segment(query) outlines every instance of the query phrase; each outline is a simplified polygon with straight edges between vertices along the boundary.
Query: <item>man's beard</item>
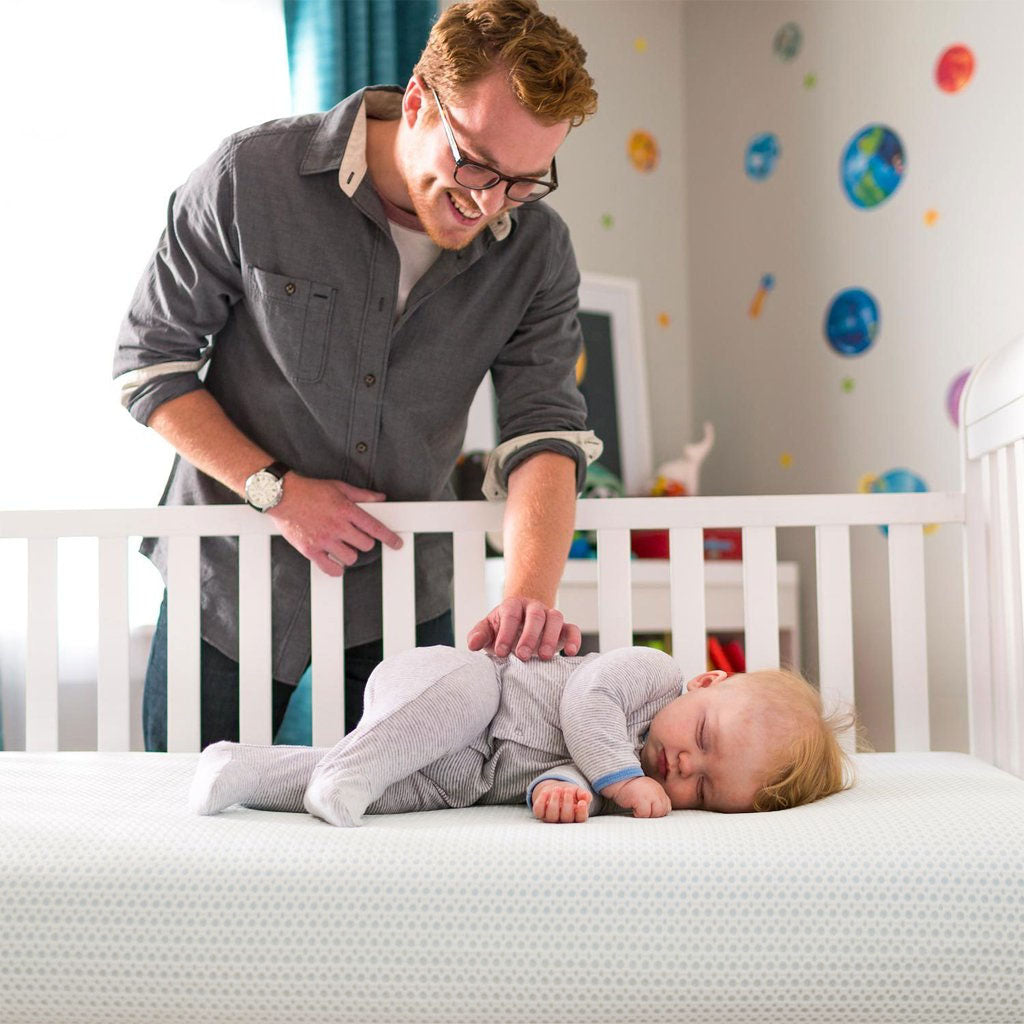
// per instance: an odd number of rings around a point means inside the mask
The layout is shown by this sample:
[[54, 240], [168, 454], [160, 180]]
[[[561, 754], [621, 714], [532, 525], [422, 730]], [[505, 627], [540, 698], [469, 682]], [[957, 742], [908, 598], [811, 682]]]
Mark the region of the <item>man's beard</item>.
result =
[[[463, 249], [473, 242], [480, 233], [500, 215], [500, 213], [489, 218], [482, 214], [478, 223], [471, 228], [467, 226], [460, 227], [453, 218], [449, 219], [437, 207], [451, 204], [448, 188], [440, 191], [440, 199], [432, 199], [430, 186], [409, 186], [409, 194], [415, 212], [428, 236], [441, 248], [454, 251]], [[435, 178], [431, 184], [436, 183]]]

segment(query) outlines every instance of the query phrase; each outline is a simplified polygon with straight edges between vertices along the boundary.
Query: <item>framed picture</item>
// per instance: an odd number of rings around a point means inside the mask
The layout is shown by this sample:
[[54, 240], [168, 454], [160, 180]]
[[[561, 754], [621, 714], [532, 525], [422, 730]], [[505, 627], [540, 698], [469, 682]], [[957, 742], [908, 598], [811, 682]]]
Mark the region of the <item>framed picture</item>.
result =
[[[585, 344], [577, 368], [577, 380], [588, 406], [587, 424], [605, 443], [599, 463], [622, 480], [627, 495], [646, 494], [653, 477], [647, 385], [639, 286], [635, 280], [585, 272], [581, 275], [579, 316]], [[470, 412], [464, 450], [491, 450], [497, 442], [496, 400], [490, 376], [481, 384]]]

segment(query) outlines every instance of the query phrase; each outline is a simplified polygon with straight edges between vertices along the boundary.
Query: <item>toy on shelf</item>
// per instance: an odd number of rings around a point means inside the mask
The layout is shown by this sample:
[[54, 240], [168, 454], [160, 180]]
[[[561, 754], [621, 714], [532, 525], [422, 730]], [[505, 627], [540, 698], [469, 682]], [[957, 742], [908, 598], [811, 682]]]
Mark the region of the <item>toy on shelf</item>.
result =
[[[704, 422], [703, 435], [699, 441], [685, 445], [682, 457], [666, 462], [658, 467], [655, 479], [650, 489], [650, 495], [676, 497], [697, 495], [699, 491], [699, 476], [701, 466], [714, 444], [714, 430], [711, 422]], [[631, 536], [631, 549], [636, 557], [665, 559], [669, 557], [669, 539], [667, 530], [635, 530]]]

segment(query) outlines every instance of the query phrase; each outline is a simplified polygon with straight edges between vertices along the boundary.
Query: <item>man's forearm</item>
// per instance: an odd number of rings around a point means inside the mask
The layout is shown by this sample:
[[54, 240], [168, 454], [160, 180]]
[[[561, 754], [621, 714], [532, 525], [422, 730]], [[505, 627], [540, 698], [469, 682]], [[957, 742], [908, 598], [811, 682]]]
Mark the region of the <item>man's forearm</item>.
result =
[[574, 531], [576, 492], [576, 465], [572, 458], [553, 452], [542, 452], [525, 461], [510, 474], [503, 530], [506, 576], [504, 597], [533, 597], [553, 607]]
[[228, 487], [237, 494], [243, 495], [245, 480], [254, 472], [274, 461], [274, 457], [253, 442], [237, 428], [214, 397], [203, 388], [174, 398], [157, 407], [150, 417], [147, 424], [171, 444], [182, 457], [201, 471]]

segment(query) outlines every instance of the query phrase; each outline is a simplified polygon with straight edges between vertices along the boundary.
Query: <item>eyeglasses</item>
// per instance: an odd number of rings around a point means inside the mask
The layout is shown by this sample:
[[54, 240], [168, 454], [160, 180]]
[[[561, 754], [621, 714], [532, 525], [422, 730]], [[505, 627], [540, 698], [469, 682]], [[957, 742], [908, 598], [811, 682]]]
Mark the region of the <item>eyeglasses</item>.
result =
[[457, 183], [471, 190], [487, 190], [505, 181], [505, 195], [511, 200], [518, 203], [529, 203], [543, 198], [558, 187], [557, 171], [554, 158], [552, 158], [551, 169], [552, 180], [548, 181], [524, 177], [508, 177], [490, 166], [465, 159], [461, 154], [443, 105], [435, 89], [431, 86], [431, 91], [437, 104], [441, 120], [455, 163], [454, 179]]

